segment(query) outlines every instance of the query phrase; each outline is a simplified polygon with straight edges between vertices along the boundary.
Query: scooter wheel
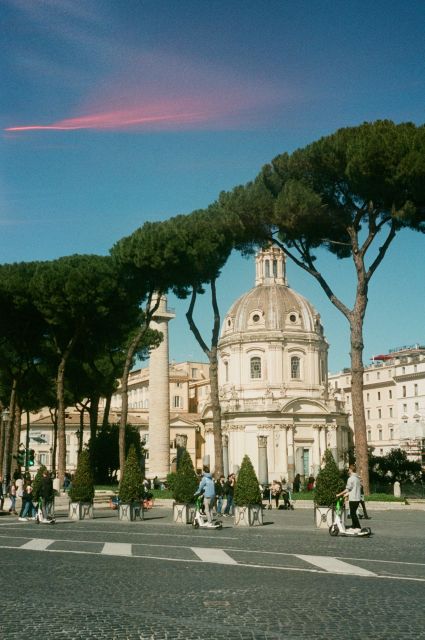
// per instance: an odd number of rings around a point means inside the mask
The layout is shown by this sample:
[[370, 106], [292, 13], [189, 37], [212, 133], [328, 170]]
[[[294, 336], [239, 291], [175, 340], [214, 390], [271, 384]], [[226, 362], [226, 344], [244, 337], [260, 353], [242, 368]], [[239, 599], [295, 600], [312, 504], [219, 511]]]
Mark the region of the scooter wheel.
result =
[[337, 526], [334, 524], [329, 527], [329, 534], [334, 537], [338, 536], [339, 531]]

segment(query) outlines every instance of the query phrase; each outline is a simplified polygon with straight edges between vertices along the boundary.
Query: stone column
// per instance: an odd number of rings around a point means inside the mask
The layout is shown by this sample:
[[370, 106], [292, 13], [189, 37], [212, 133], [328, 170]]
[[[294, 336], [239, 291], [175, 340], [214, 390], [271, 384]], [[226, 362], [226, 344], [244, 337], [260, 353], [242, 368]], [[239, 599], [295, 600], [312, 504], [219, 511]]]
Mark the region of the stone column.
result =
[[337, 428], [337, 424], [336, 423], [332, 423], [330, 427], [330, 433], [329, 444], [332, 454], [337, 465], [338, 465], [339, 462], [338, 457]]
[[320, 470], [321, 465], [320, 444], [319, 440], [320, 434], [320, 425], [314, 423], [313, 428], [313, 434], [314, 438], [313, 445], [313, 461], [312, 459], [313, 465], [313, 474], [315, 478], [316, 478]]
[[288, 429], [288, 443], [287, 447], [288, 451], [288, 482], [292, 484], [294, 480], [295, 474], [295, 463], [294, 440], [294, 435], [295, 429], [293, 425], [290, 425]]
[[226, 479], [229, 474], [229, 461], [228, 448], [229, 438], [227, 434], [223, 434], [222, 437], [223, 462], [224, 475]]
[[149, 477], [153, 478], [156, 476], [164, 481], [170, 469], [170, 407], [169, 384], [169, 360], [168, 337], [168, 322], [176, 315], [167, 310], [166, 296], [162, 296], [158, 309], [150, 325], [151, 328], [160, 331], [163, 335], [163, 339], [158, 347], [150, 352], [149, 373], [150, 378], [149, 383]]
[[285, 426], [282, 428], [281, 426], [281, 445], [280, 443], [281, 448], [282, 470], [283, 476], [288, 482], [288, 443], [287, 432], [288, 428]]
[[326, 427], [321, 425], [320, 430], [320, 458], [322, 459], [326, 449]]
[[258, 479], [260, 484], [264, 485], [268, 484], [268, 472], [267, 449], [267, 436], [257, 435], [258, 445]]

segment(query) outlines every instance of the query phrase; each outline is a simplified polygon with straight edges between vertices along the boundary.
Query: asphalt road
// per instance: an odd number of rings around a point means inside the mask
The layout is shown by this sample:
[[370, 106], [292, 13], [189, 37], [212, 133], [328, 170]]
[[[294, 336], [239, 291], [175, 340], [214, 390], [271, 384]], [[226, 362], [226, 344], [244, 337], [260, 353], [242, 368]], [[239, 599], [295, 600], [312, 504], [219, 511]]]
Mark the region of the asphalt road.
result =
[[54, 526], [20, 522], [8, 516], [0, 518], [0, 640], [43, 638], [49, 640], [83, 638], [106, 639], [278, 639], [351, 638], [396, 639], [425, 638], [425, 616], [423, 610], [425, 591], [425, 550], [424, 537], [425, 513], [421, 511], [389, 511], [372, 513], [373, 536], [367, 539], [331, 538], [327, 531], [315, 529], [311, 511], [266, 512], [266, 526], [247, 530], [234, 527], [231, 519], [225, 520], [223, 530], [194, 530], [189, 526], [173, 525], [170, 508], [158, 507], [150, 511], [143, 522], [120, 523], [112, 511], [98, 511], [94, 521], [71, 522], [63, 514]]

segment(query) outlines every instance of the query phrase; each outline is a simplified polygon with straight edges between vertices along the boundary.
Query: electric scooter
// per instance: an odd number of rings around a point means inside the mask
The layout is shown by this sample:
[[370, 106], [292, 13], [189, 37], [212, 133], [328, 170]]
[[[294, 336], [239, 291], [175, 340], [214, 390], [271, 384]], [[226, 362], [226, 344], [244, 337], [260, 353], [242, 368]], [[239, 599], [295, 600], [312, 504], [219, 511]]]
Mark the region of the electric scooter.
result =
[[43, 512], [42, 510], [42, 506], [41, 497], [38, 501], [38, 505], [36, 514], [35, 519], [36, 524], [50, 524], [52, 525], [56, 523], [55, 517], [51, 516], [47, 516], [47, 518], [44, 518]]
[[329, 528], [329, 534], [332, 536], [336, 536], [340, 535], [350, 537], [368, 537], [372, 534], [371, 527], [364, 527], [359, 530], [348, 528], [345, 525], [345, 509], [343, 496], [337, 497], [334, 513], [334, 519], [332, 524]]
[[209, 523], [206, 515], [203, 511], [203, 495], [197, 495], [195, 501], [195, 512], [194, 517], [192, 523], [193, 528], [198, 529], [198, 528], [221, 529], [222, 527], [222, 521], [214, 520], [210, 523]]

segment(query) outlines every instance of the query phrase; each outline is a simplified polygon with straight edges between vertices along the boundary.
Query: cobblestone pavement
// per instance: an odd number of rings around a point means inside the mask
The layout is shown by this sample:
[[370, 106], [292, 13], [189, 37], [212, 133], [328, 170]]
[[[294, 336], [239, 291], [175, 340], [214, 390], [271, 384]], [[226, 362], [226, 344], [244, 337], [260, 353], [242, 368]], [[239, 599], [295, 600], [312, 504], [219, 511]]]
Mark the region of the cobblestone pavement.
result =
[[111, 511], [100, 511], [92, 521], [72, 522], [63, 516], [52, 526], [21, 522], [8, 516], [0, 519], [0, 597], [2, 601], [0, 635], [2, 640], [44, 637], [49, 640], [81, 638], [100, 639], [273, 639], [351, 638], [398, 639], [425, 638], [422, 602], [425, 595], [425, 547], [423, 540], [425, 514], [421, 512], [384, 512], [372, 515], [373, 537], [366, 539], [331, 538], [327, 531], [314, 529], [312, 514], [305, 511], [266, 513], [267, 526], [247, 530], [236, 528], [227, 519], [221, 531], [199, 530], [172, 524], [170, 510], [158, 508], [149, 513], [144, 522], [120, 523]]

